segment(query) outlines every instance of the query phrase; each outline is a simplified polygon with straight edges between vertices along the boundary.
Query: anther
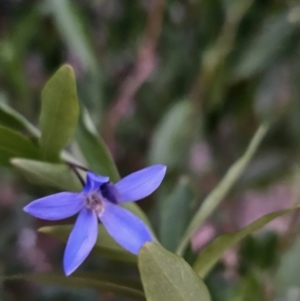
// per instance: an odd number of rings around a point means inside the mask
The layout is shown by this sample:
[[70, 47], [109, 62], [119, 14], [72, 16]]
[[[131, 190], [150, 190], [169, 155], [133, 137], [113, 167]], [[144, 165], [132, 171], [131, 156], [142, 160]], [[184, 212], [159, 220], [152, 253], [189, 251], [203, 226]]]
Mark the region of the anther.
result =
[[85, 200], [86, 206], [97, 213], [102, 213], [104, 209], [103, 202], [100, 194], [92, 193], [87, 196]]

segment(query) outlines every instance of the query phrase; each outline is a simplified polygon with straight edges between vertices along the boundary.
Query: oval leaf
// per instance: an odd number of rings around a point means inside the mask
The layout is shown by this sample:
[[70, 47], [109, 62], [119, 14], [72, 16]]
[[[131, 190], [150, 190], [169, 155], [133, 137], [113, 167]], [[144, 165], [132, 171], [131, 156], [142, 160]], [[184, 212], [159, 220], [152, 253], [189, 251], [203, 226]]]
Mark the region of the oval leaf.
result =
[[162, 247], [153, 243], [146, 243], [142, 248], [138, 256], [138, 264], [147, 300], [148, 301], [164, 301], [168, 300], [177, 301], [211, 301], [210, 295], [203, 281], [199, 278], [188, 264], [180, 257], [166, 250]]
[[41, 284], [52, 285], [63, 285], [68, 287], [77, 288], [87, 288], [96, 289], [96, 290], [114, 293], [126, 297], [131, 298], [135, 298], [141, 300], [145, 300], [143, 291], [140, 283], [136, 281], [133, 281], [119, 277], [105, 274], [103, 273], [77, 273], [68, 277], [62, 274], [53, 272], [51, 273], [42, 273], [24, 274], [9, 276], [2, 277], [2, 280], [7, 281], [20, 280], [24, 280], [33, 281]]
[[[123, 261], [132, 262], [136, 262], [136, 256], [130, 253], [125, 250], [114, 241], [104, 228], [103, 226], [99, 225], [99, 232], [97, 241], [93, 251], [94, 252], [107, 258], [112, 259]], [[73, 227], [73, 225], [61, 225], [57, 226], [49, 226], [40, 228], [38, 232], [49, 234], [61, 240], [61, 241], [66, 242]]]
[[216, 238], [213, 242], [203, 249], [199, 255], [193, 267], [197, 274], [203, 279], [221, 257], [226, 250], [230, 248], [251, 233], [258, 230], [274, 219], [278, 217], [296, 210], [300, 209], [300, 205], [292, 208], [287, 209], [274, 212], [266, 215], [258, 219], [246, 227], [236, 232], [230, 233], [225, 234]]
[[36, 159], [40, 158], [40, 154], [39, 149], [34, 143], [27, 138], [16, 132], [10, 129], [0, 126], [0, 164], [6, 165], [9, 164], [9, 160], [13, 157], [20, 157]]
[[71, 141], [75, 133], [79, 115], [79, 106], [77, 96], [75, 76], [72, 67], [65, 65], [58, 70], [46, 84], [42, 92], [42, 105], [40, 119], [41, 136], [40, 143], [44, 158], [49, 161], [58, 161], [61, 150]]
[[32, 183], [40, 185], [48, 186], [59, 189], [69, 191], [80, 191], [82, 188], [78, 179], [72, 171], [67, 165], [61, 164], [56, 164], [18, 158], [11, 159], [11, 164], [18, 169], [25, 178]]

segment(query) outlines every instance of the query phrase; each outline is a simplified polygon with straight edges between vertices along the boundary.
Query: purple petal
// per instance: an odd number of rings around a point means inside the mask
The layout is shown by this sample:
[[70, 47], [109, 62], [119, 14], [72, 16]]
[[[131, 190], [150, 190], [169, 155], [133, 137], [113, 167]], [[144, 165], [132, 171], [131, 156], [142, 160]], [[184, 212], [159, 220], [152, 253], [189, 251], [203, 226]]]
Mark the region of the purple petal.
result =
[[66, 218], [74, 215], [79, 212], [84, 205], [84, 197], [82, 194], [78, 193], [64, 192], [59, 193], [55, 194], [45, 197], [41, 198], [32, 202], [26, 206], [23, 210], [28, 213], [38, 218], [49, 220], [58, 220]]
[[134, 201], [147, 197], [149, 195], [158, 188], [162, 181], [165, 175], [166, 171], [166, 166], [162, 165], [155, 165], [148, 167], [133, 173], [120, 180], [116, 185], [116, 187], [118, 190], [120, 198], [119, 201], [121, 203], [125, 202]]
[[115, 241], [125, 249], [134, 254], [137, 254], [142, 246], [147, 242], [153, 241], [153, 237], [150, 231], [146, 225], [138, 218], [135, 215], [119, 206], [108, 202], [105, 203], [104, 211], [99, 217], [99, 218], [108, 232], [114, 239]]
[[76, 270], [80, 264], [84, 261], [91, 251], [96, 242], [98, 233], [98, 222], [97, 217], [95, 212], [87, 208], [83, 208], [78, 217], [71, 233], [68, 240], [64, 255], [64, 270], [66, 275], [68, 276]]
[[93, 173], [91, 172], [87, 172], [86, 175], [86, 184], [83, 190], [86, 193], [98, 190], [102, 184], [107, 182], [109, 181], [109, 177], [105, 176], [101, 176]]

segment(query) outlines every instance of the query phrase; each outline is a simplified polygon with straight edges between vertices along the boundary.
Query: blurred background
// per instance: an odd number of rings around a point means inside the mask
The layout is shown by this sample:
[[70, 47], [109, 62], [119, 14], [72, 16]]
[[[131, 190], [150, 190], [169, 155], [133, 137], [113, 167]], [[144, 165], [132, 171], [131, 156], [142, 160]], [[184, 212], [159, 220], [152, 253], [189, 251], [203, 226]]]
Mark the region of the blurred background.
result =
[[[255, 131], [263, 121], [273, 120], [272, 127], [248, 168], [218, 209], [194, 236], [185, 258], [191, 263], [198, 252], [218, 234], [240, 229], [264, 214], [299, 203], [300, 157], [300, 6], [298, 0], [130, 0], [42, 0], [0, 0], [0, 103], [8, 104], [37, 126], [40, 109], [40, 93], [47, 79], [65, 62], [71, 64], [75, 70], [80, 101], [88, 109], [97, 128], [111, 150], [121, 174], [125, 175], [152, 163], [165, 163], [168, 167], [168, 175], [160, 189], [152, 196], [138, 203], [149, 216], [163, 245], [173, 252], [184, 228], [203, 199], [217, 184], [230, 166], [242, 155]], [[284, 301], [300, 301], [300, 240], [298, 236], [300, 225], [299, 212], [278, 219], [225, 254], [223, 258], [206, 279], [214, 300], [255, 301], [265, 300]], [[28, 271], [43, 271], [60, 270], [64, 244], [49, 236], [36, 233], [36, 227], [46, 224], [23, 214], [22, 207], [29, 201], [55, 191], [48, 188], [34, 186], [25, 181], [12, 167], [4, 166], [0, 169], [0, 265], [2, 273], [8, 275]], [[114, 295], [88, 290], [79, 290], [58, 286], [44, 286], [22, 281], [4, 283], [0, 289], [0, 300], [73, 300], [102, 301], [126, 300]], [[136, 267], [91, 256], [81, 269], [109, 271], [118, 274], [138, 276]], [[170, 215], [169, 205], [177, 195], [177, 219]], [[69, 149], [80, 159], [82, 158], [75, 140]]]

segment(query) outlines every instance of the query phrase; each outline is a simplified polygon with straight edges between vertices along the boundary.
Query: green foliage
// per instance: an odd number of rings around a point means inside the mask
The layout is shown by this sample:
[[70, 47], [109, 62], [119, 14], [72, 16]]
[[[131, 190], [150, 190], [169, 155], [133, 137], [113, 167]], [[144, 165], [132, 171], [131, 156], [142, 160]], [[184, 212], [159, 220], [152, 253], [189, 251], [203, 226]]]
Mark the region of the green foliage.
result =
[[61, 164], [55, 164], [46, 162], [31, 160], [17, 158], [11, 159], [11, 164], [18, 169], [23, 176], [29, 181], [34, 184], [52, 187], [58, 189], [70, 191], [80, 191], [81, 189], [80, 183], [78, 179], [75, 175], [73, 171], [67, 165]]
[[[0, 298], [54, 301], [70, 299], [69, 290], [64, 296], [56, 297], [61, 285], [71, 288], [89, 288], [135, 299], [148, 300], [201, 300], [232, 301], [282, 301], [299, 299], [298, 258], [299, 253], [297, 211], [291, 222], [282, 220], [288, 234], [264, 235], [252, 240], [248, 236], [269, 222], [298, 208], [298, 182], [300, 115], [299, 5], [290, 1], [226, 0], [180, 1], [155, 1], [145, 5], [137, 1], [85, 1], [55, 0], [14, 2], [0, 0], [0, 205], [1, 257], [5, 273], [12, 274], [23, 269], [40, 269], [61, 263], [61, 254], [49, 236], [67, 241], [72, 225], [45, 225], [43, 221], [38, 221], [41, 232], [49, 235], [36, 238], [29, 228], [34, 226], [20, 208], [29, 200], [45, 195], [44, 186], [57, 190], [78, 191], [83, 187], [74, 171], [75, 165], [86, 167], [117, 182], [124, 175], [145, 166], [146, 162], [168, 164], [168, 173], [159, 191], [140, 203], [128, 203], [123, 206], [140, 217], [153, 229], [157, 230], [157, 243], [144, 246], [137, 257], [145, 295], [140, 282], [128, 279], [137, 275], [135, 262], [137, 258], [117, 245], [100, 225], [98, 240], [90, 260], [94, 267], [111, 273], [79, 273], [67, 278], [59, 274], [26, 274], [9, 278], [13, 280], [27, 279], [52, 286], [50, 290], [25, 289], [16, 282], [0, 289]], [[226, 250], [241, 242], [247, 236], [234, 264], [226, 257], [222, 264], [216, 265]], [[240, 218], [261, 210], [268, 213], [244, 228], [240, 227]], [[83, 298], [88, 301], [115, 299], [112, 295], [87, 295]], [[20, 183], [10, 170], [11, 165], [32, 184]], [[267, 139], [260, 145], [267, 131], [267, 120], [274, 121]], [[203, 223], [208, 220], [214, 227], [215, 234], [209, 233]], [[110, 132], [108, 118], [113, 118], [117, 128]], [[195, 273], [185, 261], [192, 263], [197, 255]], [[210, 294], [199, 277], [207, 277]], [[263, 193], [270, 190], [271, 206]], [[113, 155], [105, 141], [113, 142]], [[260, 126], [258, 130], [247, 148], [251, 135]], [[86, 171], [76, 168], [83, 179]], [[278, 273], [274, 272], [279, 253]], [[216, 234], [214, 241], [202, 246]], [[261, 154], [253, 158], [259, 146]], [[244, 155], [234, 163], [246, 148]], [[177, 252], [182, 258], [168, 251]], [[284, 192], [276, 190], [279, 185]]]
[[183, 259], [176, 255], [171, 253], [160, 246], [152, 243], [147, 243], [141, 250], [138, 257], [138, 263], [141, 276], [146, 296], [148, 301], [163, 301], [169, 299], [175, 301], [193, 301], [195, 300], [210, 301], [210, 295], [203, 281], [195, 274], [191, 268]]
[[41, 132], [40, 143], [43, 156], [47, 161], [57, 161], [62, 150], [65, 147], [70, 143], [75, 133], [79, 115], [79, 106], [77, 98], [75, 75], [72, 67], [65, 65], [59, 69], [47, 83], [42, 92], [42, 106], [40, 118], [40, 124]]
[[37, 129], [24, 118], [23, 116], [3, 102], [0, 102], [0, 124], [5, 127], [6, 127], [22, 132], [27, 132], [31, 135], [37, 137], [40, 135], [39, 130]]
[[183, 237], [177, 250], [177, 254], [182, 254], [183, 251], [191, 237], [197, 229], [213, 211], [214, 211], [231, 188], [240, 177], [243, 172], [249, 163], [256, 151], [260, 143], [264, 137], [268, 129], [268, 125], [265, 124], [260, 126], [251, 141], [246, 151], [242, 157], [230, 167], [223, 179], [221, 181], [206, 198], [203, 202], [191, 221]]
[[96, 173], [104, 175], [108, 175], [113, 182], [117, 182], [120, 178], [119, 174], [112, 157], [109, 151], [102, 138], [98, 136], [95, 128], [87, 111], [83, 107], [82, 109], [76, 137], [76, 140], [90, 168]]

